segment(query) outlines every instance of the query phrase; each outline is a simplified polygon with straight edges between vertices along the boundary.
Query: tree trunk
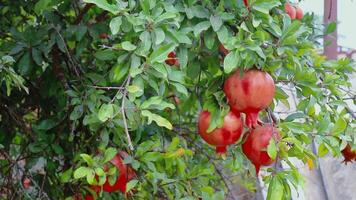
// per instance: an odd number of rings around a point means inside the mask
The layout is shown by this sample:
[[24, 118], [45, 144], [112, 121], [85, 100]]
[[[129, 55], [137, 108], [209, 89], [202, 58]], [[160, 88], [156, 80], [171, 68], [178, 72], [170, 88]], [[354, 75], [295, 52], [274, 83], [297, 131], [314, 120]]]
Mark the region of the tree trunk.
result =
[[[337, 59], [338, 55], [337, 33], [337, 27], [334, 32], [330, 34], [324, 36], [324, 55], [329, 59], [333, 60]], [[336, 22], [337, 24], [337, 0], [324, 0], [324, 23], [326, 27], [329, 23]]]

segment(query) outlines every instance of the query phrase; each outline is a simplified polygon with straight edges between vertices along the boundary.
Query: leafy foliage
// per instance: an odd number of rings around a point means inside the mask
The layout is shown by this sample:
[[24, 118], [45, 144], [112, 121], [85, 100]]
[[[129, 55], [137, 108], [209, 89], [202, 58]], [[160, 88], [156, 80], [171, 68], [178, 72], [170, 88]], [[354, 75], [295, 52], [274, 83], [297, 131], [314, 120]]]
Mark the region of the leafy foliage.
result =
[[[276, 122], [283, 140], [270, 142], [267, 150], [269, 155], [289, 165], [291, 169], [279, 170], [272, 165], [264, 179], [269, 186], [267, 199], [290, 199], [291, 187], [298, 187], [303, 184], [302, 177], [289, 159], [294, 157], [313, 167], [316, 157], [330, 153], [337, 157], [348, 142], [356, 146], [355, 134], [355, 120], [350, 114], [344, 99], [351, 85], [347, 75], [355, 71], [348, 59], [328, 61], [316, 51], [317, 43], [312, 14], [305, 16], [302, 21], [292, 20], [283, 11], [285, 0], [251, 0], [248, 10], [241, 1], [231, 0], [199, 1], [195, 0], [174, 1], [142, 0], [117, 1], [95, 0], [74, 1], [64, 0], [41, 0], [37, 1], [8, 1], [0, 6], [0, 13], [7, 17], [0, 21], [0, 134], [0, 185], [1, 197], [70, 199], [79, 194], [95, 194], [89, 185], [103, 185], [107, 176], [112, 184], [118, 172], [114, 167], [104, 169], [118, 150], [127, 151], [130, 155], [123, 160], [137, 172], [135, 178], [128, 183], [126, 197], [132, 199], [223, 199], [228, 190], [218, 166], [252, 177], [251, 164], [243, 157], [239, 145], [230, 148], [228, 158], [224, 160], [214, 158], [213, 149], [202, 142], [196, 133], [196, 117], [203, 108], [213, 113], [210, 130], [220, 126], [223, 117], [228, 111], [222, 88], [223, 81], [232, 71], [256, 67], [270, 73], [278, 87], [271, 110], [282, 104], [289, 107], [287, 86], [295, 89], [298, 105], [288, 116], [280, 116]], [[171, 51], [176, 51], [180, 66], [169, 66], [164, 62]], [[230, 52], [224, 59], [219, 55], [218, 46], [221, 42]], [[117, 193], [99, 193], [99, 197], [116, 199], [125, 195]], [[20, 182], [25, 176], [32, 180], [30, 189], [25, 189]], [[310, 151], [309, 146], [314, 140], [318, 146], [317, 155]], [[260, 117], [263, 121], [273, 123], [265, 111]], [[335, 31], [335, 24], [329, 24], [324, 32], [329, 33]], [[243, 179], [242, 184], [246, 186], [251, 185], [251, 179]]]

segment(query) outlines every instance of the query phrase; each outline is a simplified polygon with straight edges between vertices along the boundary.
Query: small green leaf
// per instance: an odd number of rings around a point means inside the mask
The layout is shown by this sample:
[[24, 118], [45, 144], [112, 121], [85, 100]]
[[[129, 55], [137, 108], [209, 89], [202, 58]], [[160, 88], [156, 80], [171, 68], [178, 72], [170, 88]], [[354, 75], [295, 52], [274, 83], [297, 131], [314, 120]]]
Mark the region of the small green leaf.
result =
[[210, 28], [211, 24], [210, 21], [203, 21], [205, 22], [201, 22], [194, 26], [193, 31], [194, 29], [194, 35], [197, 36], [203, 31], [204, 31]]
[[73, 172], [73, 168], [72, 167], [70, 168], [67, 170], [66, 170], [62, 173], [60, 173], [60, 181], [61, 183], [65, 183], [69, 182]]
[[158, 62], [162, 63], [163, 62], [167, 59], [169, 53], [173, 51], [174, 50], [176, 45], [174, 44], [170, 44], [166, 45], [163, 45], [158, 48], [152, 52], [152, 54], [148, 57], [149, 63], [154, 64], [152, 63]]
[[87, 154], [80, 154], [80, 155], [84, 161], [89, 165], [87, 166], [92, 166], [94, 161], [93, 160], [91, 156]]
[[284, 189], [283, 184], [277, 176], [273, 176], [271, 182], [269, 183], [267, 196], [267, 200], [281, 200], [283, 199], [283, 195]]
[[324, 143], [321, 143], [318, 148], [318, 156], [320, 157], [324, 157], [327, 153], [328, 155], [329, 150], [328, 149], [325, 145]]
[[111, 31], [113, 35], [115, 35], [119, 32], [122, 22], [122, 17], [120, 16], [118, 17], [116, 17], [111, 20], [109, 26]]
[[331, 34], [332, 33], [336, 30], [337, 24], [336, 22], [332, 22], [327, 25], [325, 33], [327, 34]]
[[236, 51], [230, 51], [228, 55], [225, 57], [224, 62], [224, 72], [228, 74], [229, 73], [230, 73], [235, 70], [238, 66], [239, 62], [239, 59], [237, 55]]
[[274, 139], [272, 139], [274, 138], [270, 139], [267, 149], [267, 152], [270, 158], [275, 159], [277, 155], [277, 146]]
[[129, 181], [126, 186], [126, 192], [128, 192], [136, 186], [138, 182], [138, 180], [134, 180], [136, 179]]
[[104, 170], [102, 168], [98, 167], [99, 168], [95, 168], [95, 173], [99, 176], [104, 176], [105, 174]]
[[151, 124], [153, 120], [154, 121], [155, 121], [158, 126], [161, 126], [166, 128], [170, 130], [173, 128], [172, 124], [166, 119], [162, 117], [159, 115], [153, 113], [147, 110], [142, 110], [141, 114], [146, 117], [148, 118], [148, 124]]
[[123, 49], [128, 51], [132, 51], [136, 49], [136, 46], [134, 45], [129, 41], [125, 41], [121, 43]]
[[113, 117], [114, 115], [114, 108], [113, 104], [103, 104], [100, 108], [98, 113], [98, 117], [100, 121], [104, 122], [108, 120], [108, 119]]
[[105, 0], [83, 0], [83, 2], [87, 3], [91, 3], [95, 4], [100, 8], [107, 11], [111, 12], [113, 14], [118, 14], [118, 13], [120, 10], [115, 6], [110, 4]]
[[74, 177], [75, 179], [79, 179], [88, 175], [91, 171], [91, 169], [87, 167], [80, 167], [74, 171]]
[[210, 18], [210, 20], [212, 27], [215, 32], [219, 30], [223, 23], [222, 18], [221, 20], [220, 16], [216, 16], [212, 15]]
[[158, 45], [162, 43], [163, 42], [165, 38], [165, 35], [164, 31], [160, 28], [158, 28], [154, 30], [155, 36], [155, 44]]
[[106, 150], [104, 154], [104, 158], [103, 163], [105, 163], [113, 159], [117, 153], [117, 150], [114, 148], [111, 147], [107, 149]]
[[347, 123], [341, 116], [336, 122], [331, 132], [332, 132], [333, 135], [337, 135], [341, 133], [345, 130], [347, 126]]

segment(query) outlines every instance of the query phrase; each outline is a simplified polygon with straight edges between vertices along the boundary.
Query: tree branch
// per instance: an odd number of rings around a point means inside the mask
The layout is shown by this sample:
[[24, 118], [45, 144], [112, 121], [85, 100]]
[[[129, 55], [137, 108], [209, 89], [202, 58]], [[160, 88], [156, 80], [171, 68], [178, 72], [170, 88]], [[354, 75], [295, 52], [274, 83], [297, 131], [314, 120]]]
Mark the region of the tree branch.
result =
[[125, 110], [125, 100], [127, 93], [127, 88], [129, 85], [131, 80], [131, 76], [129, 76], [128, 75], [127, 80], [124, 92], [123, 91], [122, 103], [121, 108], [122, 114], [124, 125], [126, 136], [128, 141], [128, 145], [131, 151], [135, 150], [134, 149], [131, 139], [130, 135], [129, 134], [128, 127], [126, 119]]

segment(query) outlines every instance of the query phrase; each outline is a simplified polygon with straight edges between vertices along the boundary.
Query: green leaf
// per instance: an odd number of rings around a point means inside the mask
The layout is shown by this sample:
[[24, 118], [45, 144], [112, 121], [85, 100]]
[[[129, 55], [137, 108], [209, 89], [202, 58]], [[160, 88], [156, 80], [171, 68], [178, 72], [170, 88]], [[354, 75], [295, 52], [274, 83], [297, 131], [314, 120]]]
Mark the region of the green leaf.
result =
[[299, 20], [295, 20], [287, 29], [283, 31], [283, 33], [281, 37], [281, 41], [285, 40], [284, 39], [289, 37], [295, 34], [299, 29], [302, 24], [301, 23]]
[[120, 64], [116, 64], [110, 71], [109, 74], [109, 78], [112, 83], [120, 83], [127, 74], [130, 68], [128, 64], [123, 64], [125, 65]]
[[120, 10], [115, 6], [111, 4], [110, 4], [105, 0], [83, 0], [83, 2], [87, 3], [91, 3], [95, 4], [100, 8], [107, 11], [111, 12], [113, 14], [118, 14]]
[[33, 67], [32, 66], [31, 62], [30, 53], [28, 50], [21, 58], [18, 63], [18, 65], [19, 71], [21, 75], [26, 75], [30, 74], [30, 71], [31, 73]]
[[183, 85], [179, 83], [171, 82], [171, 86], [172, 84], [178, 92], [186, 96], [190, 96], [188, 94], [188, 92], [187, 88]]
[[237, 52], [235, 51], [230, 51], [226, 57], [224, 59], [224, 65], [223, 63], [224, 68], [224, 72], [228, 74], [229, 73], [230, 73], [235, 70], [238, 66], [239, 62], [239, 58]]
[[318, 155], [319, 157], [323, 157], [328, 154], [329, 150], [328, 149], [325, 145], [324, 143], [321, 143], [318, 148]]
[[113, 104], [103, 104], [100, 108], [98, 114], [98, 119], [103, 122], [107, 121], [108, 119], [113, 118], [114, 114], [114, 108]]
[[105, 163], [113, 159], [117, 153], [117, 150], [114, 148], [111, 147], [107, 149], [106, 150], [104, 154], [104, 158], [103, 163]]
[[273, 8], [278, 6], [281, 5], [280, 1], [274, 0], [258, 0], [252, 5], [252, 9], [256, 10], [265, 14], [269, 14], [269, 11]]
[[332, 22], [328, 24], [326, 28], [325, 34], [329, 34], [333, 33], [336, 29], [337, 27], [337, 23], [336, 22]]
[[110, 49], [104, 49], [106, 50], [101, 50], [96, 52], [94, 55], [97, 59], [104, 61], [113, 60], [117, 57], [115, 53], [115, 52]]
[[158, 62], [162, 63], [163, 62], [167, 59], [169, 53], [173, 51], [174, 50], [176, 45], [174, 44], [166, 44], [168, 45], [163, 45], [158, 48], [152, 52], [152, 54], [148, 57], [149, 63], [154, 64], [152, 63]]
[[274, 139], [272, 138], [269, 142], [268, 146], [267, 147], [267, 152], [270, 158], [275, 159], [277, 155], [277, 146]]
[[223, 23], [222, 18], [221, 20], [220, 16], [215, 15], [217, 16], [212, 15], [210, 18], [210, 20], [212, 27], [215, 32], [219, 30]]
[[91, 169], [87, 167], [80, 167], [74, 171], [74, 177], [75, 179], [79, 179], [86, 176], [91, 173]]
[[98, 167], [96, 168], [95, 169], [95, 173], [99, 176], [104, 176], [105, 174], [104, 170], [102, 168]]
[[111, 31], [113, 35], [116, 35], [119, 31], [122, 24], [122, 17], [120, 16], [118, 17], [116, 17], [111, 20], [109, 26]]
[[67, 170], [66, 170], [62, 173], [60, 173], [60, 182], [62, 183], [66, 183], [70, 181], [73, 171], [73, 168], [72, 167], [70, 168]]
[[281, 200], [283, 199], [283, 195], [284, 189], [283, 184], [277, 176], [273, 176], [271, 182], [269, 184], [267, 196], [267, 200]]
[[203, 21], [205, 22], [201, 22], [194, 26], [193, 31], [194, 29], [194, 35], [197, 36], [203, 31], [204, 31], [210, 28], [211, 24], [210, 21]]
[[165, 38], [165, 35], [164, 31], [160, 28], [158, 28], [154, 30], [155, 36], [155, 44], [158, 45], [162, 43], [163, 42]]
[[87, 166], [92, 166], [94, 162], [91, 156], [87, 154], [80, 154], [80, 155], [84, 161], [89, 165]]
[[338, 135], [343, 132], [346, 128], [347, 127], [347, 123], [341, 116], [336, 122], [331, 132], [332, 132], [333, 135]]
[[128, 192], [136, 186], [138, 182], [138, 180], [134, 180], [136, 179], [129, 181], [126, 185], [126, 192]]
[[128, 51], [132, 51], [136, 49], [136, 46], [134, 45], [129, 41], [125, 41], [121, 43], [123, 49]]
[[170, 130], [172, 130], [173, 126], [172, 125], [168, 120], [164, 118], [159, 115], [153, 113], [147, 110], [143, 110], [142, 109], [141, 114], [144, 116], [148, 118], [148, 124], [151, 124], [153, 120], [154, 121], [155, 121], [158, 126], [164, 127]]
[[175, 109], [175, 108], [174, 104], [163, 101], [162, 97], [158, 96], [154, 96], [143, 102], [142, 106], [141, 104], [141, 109], [152, 109], [163, 110], [167, 108]]

